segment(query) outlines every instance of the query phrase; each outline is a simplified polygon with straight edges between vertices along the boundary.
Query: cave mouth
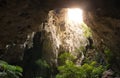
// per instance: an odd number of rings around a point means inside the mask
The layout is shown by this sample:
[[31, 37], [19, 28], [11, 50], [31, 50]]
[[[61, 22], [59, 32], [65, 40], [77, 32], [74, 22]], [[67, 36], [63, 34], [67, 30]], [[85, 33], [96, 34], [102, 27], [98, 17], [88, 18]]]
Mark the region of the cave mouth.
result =
[[71, 22], [78, 23], [82, 23], [83, 21], [83, 11], [79, 8], [68, 8], [67, 11], [68, 20]]
[[[49, 63], [52, 57], [53, 60], [57, 60], [59, 56], [62, 52], [68, 52], [75, 56], [79, 55], [80, 51], [78, 52], [75, 51], [81, 47], [85, 47], [90, 44], [88, 38], [91, 38], [92, 37], [92, 33], [90, 28], [84, 23], [83, 18], [83, 13], [82, 9], [78, 8], [59, 8], [49, 11], [48, 15], [48, 19], [46, 24], [41, 24], [46, 26], [40, 26], [44, 28], [45, 32], [49, 33], [49, 37], [51, 38], [46, 37], [46, 39], [48, 39], [46, 44], [44, 44], [42, 45], [48, 47], [47, 49], [48, 50], [43, 50], [44, 53], [46, 53], [45, 56], [46, 58]], [[78, 65], [80, 65], [83, 58], [78, 62]], [[54, 61], [56, 65], [58, 64], [58, 61]], [[46, 56], [48, 56], [49, 54], [49, 60]], [[80, 56], [80, 58], [85, 56], [83, 55], [84, 56]], [[50, 51], [51, 49], [51, 54], [49, 53]], [[48, 46], [49, 43], [50, 47], [49, 47]], [[46, 45], [47, 43], [47, 46]], [[56, 57], [53, 57], [54, 56]]]
[[[78, 63], [79, 65], [86, 56], [86, 60], [90, 61], [91, 59], [95, 60], [97, 59], [100, 64], [105, 65], [109, 61], [113, 70], [118, 71], [119, 75], [120, 65], [119, 61], [120, 59], [120, 52], [119, 54], [120, 48], [120, 43], [119, 45], [120, 40], [120, 36], [119, 32], [120, 28], [119, 15], [120, 11], [119, 10], [118, 1], [112, 0], [105, 0], [107, 1], [101, 0], [96, 1], [94, 0], [93, 1], [87, 0], [66, 0], [62, 1], [54, 0], [52, 1], [48, 0], [47, 2], [43, 0], [27, 0], [23, 1], [23, 0], [19, 1], [13, 0], [9, 1], [5, 0], [0, 0], [0, 11], [1, 9], [0, 16], [1, 31], [0, 38], [1, 38], [0, 43], [0, 60], [4, 59], [12, 64], [18, 65], [22, 65], [26, 68], [25, 71], [27, 72], [27, 76], [25, 73], [26, 78], [35, 78], [31, 76], [36, 75], [40, 73], [40, 74], [45, 75], [47, 71], [46, 70], [42, 64], [46, 66], [46, 62], [51, 65], [51, 69], [50, 74], [52, 70], [53, 72], [54, 67], [57, 67], [58, 59], [60, 52], [65, 52], [65, 51], [73, 53], [71, 54], [78, 57], [77, 65]], [[75, 6], [78, 8], [70, 8], [72, 4], [69, 3], [74, 3], [74, 2], [80, 6], [82, 7]], [[76, 52], [75, 54], [74, 50], [78, 49], [79, 48], [83, 49], [84, 53]], [[92, 33], [89, 27], [92, 29], [94, 42], [90, 39]], [[62, 9], [66, 9], [65, 10], [62, 17], [62, 12], [57, 14], [57, 10], [58, 12], [62, 10]], [[21, 60], [25, 62], [25, 65], [21, 64]], [[40, 62], [37, 66], [36, 61]], [[0, 74], [2, 69], [0, 65]], [[93, 50], [88, 47], [92, 46]], [[83, 7], [83, 11], [79, 9]], [[64, 7], [70, 7], [68, 8], [62, 8]], [[52, 9], [55, 12], [51, 12]], [[96, 44], [94, 45], [90, 44], [92, 43]], [[78, 55], [82, 55], [84, 57], [82, 57]], [[87, 54], [85, 56], [85, 53], [89, 53]], [[13, 67], [11, 68], [15, 68], [17, 67]], [[45, 72], [41, 71], [44, 70]], [[49, 75], [48, 77], [45, 78], [49, 78]], [[38, 73], [35, 72], [38, 71]], [[50, 12], [52, 13], [47, 13]], [[84, 22], [83, 20], [84, 17]], [[84, 50], [85, 47], [85, 52]], [[90, 53], [90, 58], [89, 56]], [[4, 75], [4, 70], [3, 73]]]
[[[92, 33], [91, 29], [87, 26], [83, 20], [83, 11], [79, 8], [59, 8], [57, 9], [56, 9], [49, 11], [47, 21], [42, 23], [40, 26], [41, 31], [39, 32], [40, 38], [37, 37], [39, 42], [42, 43], [40, 47], [42, 47], [41, 50], [41, 55], [40, 57], [38, 56], [37, 60], [32, 61], [32, 63], [35, 61], [40, 62], [40, 64], [38, 62], [38, 66], [40, 65], [40, 67], [35, 69], [35, 71], [31, 71], [31, 73], [35, 72], [40, 73], [38, 74], [35, 73], [35, 76], [43, 76], [43, 78], [47, 78], [49, 77], [47, 76], [51, 76], [51, 78], [55, 78], [53, 77], [56, 76], [56, 78], [63, 78], [60, 76], [62, 76], [67, 73], [70, 72], [70, 76], [73, 75], [75, 75], [73, 71], [71, 70], [73, 72], [67, 71], [65, 70], [68, 66], [69, 68], [69, 64], [71, 64], [76, 67], [76, 70], [83, 68], [85, 70], [92, 66], [93, 65], [91, 70], [93, 71], [97, 69], [98, 71], [102, 71], [98, 74], [99, 78], [103, 77], [102, 76], [102, 72], [106, 71], [106, 67], [107, 63], [105, 60], [105, 59], [102, 54], [98, 53], [99, 52], [95, 45], [92, 37]], [[59, 57], [62, 55], [66, 58], [63, 60], [65, 64], [62, 65], [62, 64]], [[71, 60], [71, 55], [73, 59], [74, 56], [75, 58], [75, 60], [74, 61], [70, 60], [68, 61], [69, 57]], [[63, 66], [67, 67], [60, 70], [59, 71], [59, 67]], [[29, 73], [28, 73], [24, 76], [28, 76], [28, 78], [30, 78]], [[44, 60], [45, 62], [45, 67], [43, 64], [44, 64]], [[39, 48], [37, 49], [39, 50], [38, 53], [40, 52]], [[88, 77], [89, 78], [89, 73], [88, 75], [87, 73]], [[37, 41], [36, 39], [36, 43], [38, 43]], [[49, 75], [45, 75], [45, 73]], [[35, 54], [34, 54], [35, 56], [37, 55]], [[36, 62], [35, 65], [37, 65]], [[47, 63], [48, 66], [46, 66]], [[49, 66], [50, 68], [50, 69], [48, 68]], [[44, 73], [41, 72], [45, 71], [44, 72]], [[63, 54], [66, 53], [65, 55]], [[69, 53], [71, 54], [66, 54]], [[43, 63], [42, 65], [41, 62]], [[70, 69], [72, 68], [71, 66]], [[27, 72], [29, 71], [28, 69]], [[65, 71], [64, 73], [63, 70]], [[68, 78], [70, 77], [65, 77]], [[85, 65], [85, 69], [84, 67]], [[80, 69], [79, 71], [81, 71]], [[86, 72], [88, 72], [87, 70]], [[81, 74], [80, 76], [82, 76]], [[95, 74], [94, 76], [96, 76]], [[79, 78], [78, 76], [77, 78]], [[74, 71], [74, 68], [73, 69]], [[76, 74], [76, 71], [75, 72]]]
[[75, 51], [75, 49], [79, 47], [79, 46], [83, 46], [87, 45], [87, 40], [86, 40], [87, 38], [92, 36], [91, 29], [84, 23], [83, 18], [83, 13], [82, 9], [78, 8], [61, 8], [57, 9], [49, 11], [48, 16], [49, 20], [48, 18], [49, 27], [45, 27], [48, 31], [48, 29], [52, 32], [54, 32], [54, 34], [52, 35], [54, 39], [54, 41], [56, 40], [55, 44], [59, 45], [56, 47], [60, 48], [61, 44], [62, 45], [64, 49], [70, 52]]

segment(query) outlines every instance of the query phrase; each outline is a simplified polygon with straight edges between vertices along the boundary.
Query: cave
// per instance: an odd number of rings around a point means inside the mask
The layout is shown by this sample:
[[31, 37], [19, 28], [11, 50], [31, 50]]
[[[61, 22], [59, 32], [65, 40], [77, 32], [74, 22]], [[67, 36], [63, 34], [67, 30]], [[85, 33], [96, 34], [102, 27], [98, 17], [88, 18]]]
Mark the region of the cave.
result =
[[120, 33], [119, 35], [120, 27], [120, 4], [118, 0], [61, 0], [0, 0], [0, 78], [120, 78], [120, 62], [119, 64], [120, 58]]

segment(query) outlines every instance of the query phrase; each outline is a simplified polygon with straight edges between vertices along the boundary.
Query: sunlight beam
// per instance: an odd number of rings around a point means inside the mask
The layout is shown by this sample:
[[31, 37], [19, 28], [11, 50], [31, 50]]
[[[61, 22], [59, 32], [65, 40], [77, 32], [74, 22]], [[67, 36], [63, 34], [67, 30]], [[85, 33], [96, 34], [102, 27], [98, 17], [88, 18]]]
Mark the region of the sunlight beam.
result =
[[77, 8], [71, 8], [73, 9], [68, 9], [67, 14], [68, 16], [68, 20], [71, 22], [76, 23], [82, 23], [83, 22], [83, 18], [82, 15], [83, 11], [81, 9]]

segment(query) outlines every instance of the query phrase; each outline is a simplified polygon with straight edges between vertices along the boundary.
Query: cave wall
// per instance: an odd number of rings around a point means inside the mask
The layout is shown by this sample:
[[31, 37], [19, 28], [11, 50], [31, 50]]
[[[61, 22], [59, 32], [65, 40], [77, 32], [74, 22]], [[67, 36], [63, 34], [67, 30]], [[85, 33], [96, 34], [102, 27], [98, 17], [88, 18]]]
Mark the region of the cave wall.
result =
[[9, 62], [9, 61], [12, 62], [16, 62], [21, 60], [22, 59], [21, 56], [23, 56], [23, 53], [27, 43], [28, 42], [31, 35], [35, 30], [36, 33], [39, 29], [40, 24], [46, 20], [45, 17], [46, 19], [49, 10], [43, 7], [36, 7], [34, 3], [33, 5], [32, 2], [28, 0], [19, 0], [21, 1], [15, 0], [10, 0], [12, 1], [6, 0], [0, 0], [0, 59], [3, 59]]
[[111, 59], [110, 64], [112, 65], [113, 71], [114, 69], [119, 71], [120, 69], [120, 62], [119, 64], [120, 56], [120, 43], [119, 45], [120, 41], [120, 33], [119, 35], [120, 27], [120, 18], [119, 14], [120, 12], [119, 8], [120, 9], [118, 4], [119, 4], [118, 0], [113, 0], [107, 1], [109, 0], [103, 1], [105, 0], [98, 0], [100, 1], [95, 1], [91, 2], [91, 7], [92, 5], [91, 10], [90, 8], [88, 12], [87, 10], [83, 12], [84, 16], [84, 21], [92, 30], [93, 34], [93, 38], [95, 43], [98, 48], [102, 48], [103, 46], [101, 45], [104, 45], [110, 49], [111, 51], [112, 56]]
[[95, 43], [98, 47], [99, 45], [99, 49], [102, 45], [105, 45], [110, 48], [110, 49], [112, 53], [110, 54], [113, 54], [112, 62], [111, 63], [115, 65], [113, 67], [118, 69], [120, 65], [119, 66], [120, 55], [119, 50], [120, 52], [120, 43], [119, 45], [120, 41], [120, 33], [119, 35], [120, 27], [120, 19], [115, 18], [111, 17], [100, 16], [94, 13], [89, 13], [89, 12], [85, 14], [85, 18], [86, 16], [85, 20], [88, 25], [92, 29], [93, 33], [93, 37], [95, 38], [93, 38], [95, 41]]

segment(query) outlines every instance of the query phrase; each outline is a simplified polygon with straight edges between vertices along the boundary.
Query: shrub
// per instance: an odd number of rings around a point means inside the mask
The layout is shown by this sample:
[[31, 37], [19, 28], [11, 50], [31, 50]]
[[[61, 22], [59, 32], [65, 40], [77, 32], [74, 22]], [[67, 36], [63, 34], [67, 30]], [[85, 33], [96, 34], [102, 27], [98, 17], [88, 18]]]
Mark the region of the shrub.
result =
[[78, 73], [79, 68], [71, 61], [67, 60], [65, 63], [65, 65], [61, 66], [58, 67], [59, 73], [60, 74], [57, 74], [56, 78], [79, 78], [79, 71]]
[[105, 47], [104, 52], [105, 53], [107, 62], [110, 62], [112, 59], [113, 55], [110, 49], [109, 48]]
[[59, 73], [56, 75], [56, 78], [100, 78], [102, 74], [102, 72], [106, 70], [106, 68], [101, 65], [97, 64], [97, 62], [93, 61], [90, 63], [85, 63], [81, 66], [75, 65], [73, 61], [69, 60], [65, 60], [65, 64], [61, 66], [58, 66]]
[[20, 78], [22, 75], [23, 69], [19, 66], [17, 66], [11, 65], [4, 61], [0, 60], [0, 77], [5, 78]]
[[50, 67], [48, 63], [44, 60], [40, 59], [38, 59], [35, 63], [40, 67], [49, 68]]
[[59, 57], [61, 64], [65, 64], [66, 60], [68, 60], [72, 61], [76, 58], [74, 56], [67, 52], [64, 52], [64, 53], [59, 56]]
[[85, 37], [92, 37], [92, 32], [90, 28], [84, 23], [82, 23], [82, 29]]

